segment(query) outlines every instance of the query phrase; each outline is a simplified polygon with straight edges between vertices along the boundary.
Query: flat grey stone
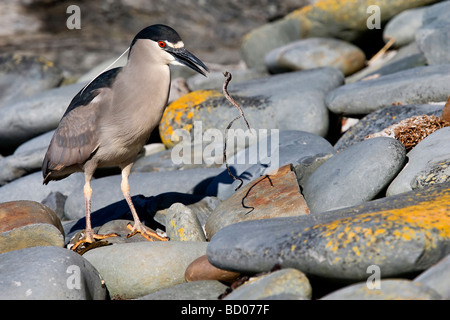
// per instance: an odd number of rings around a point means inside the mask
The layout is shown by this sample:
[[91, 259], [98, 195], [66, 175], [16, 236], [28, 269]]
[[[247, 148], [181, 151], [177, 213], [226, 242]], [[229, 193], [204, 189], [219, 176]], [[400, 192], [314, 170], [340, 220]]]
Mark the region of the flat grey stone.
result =
[[415, 41], [415, 36], [417, 31], [422, 25], [422, 18], [427, 7], [422, 7], [420, 8], [415, 8], [406, 10], [393, 17], [386, 25], [383, 31], [383, 37], [386, 43], [391, 38], [395, 39], [394, 47], [401, 47], [409, 44]]
[[303, 297], [305, 299], [311, 299], [312, 289], [308, 279], [301, 271], [291, 268], [288, 268], [276, 271], [269, 274], [263, 275], [250, 280], [227, 295], [224, 300], [258, 300], [280, 294], [290, 294]]
[[[176, 192], [196, 194], [204, 194], [204, 191], [210, 180], [223, 170], [216, 168], [205, 168], [176, 171], [169, 171], [131, 174], [129, 180], [131, 196], [142, 194], [147, 197], [156, 195], [167, 192]], [[121, 175], [114, 175], [93, 180], [91, 186], [93, 190], [92, 201], [92, 211], [96, 211], [110, 204], [124, 199], [121, 189]], [[83, 188], [81, 186], [77, 192], [73, 192], [68, 196], [65, 207], [65, 214], [67, 219], [76, 219], [84, 217], [85, 211]], [[60, 181], [54, 183], [56, 186]]]
[[76, 300], [97, 299], [104, 300], [107, 296], [106, 288], [102, 284], [100, 275], [94, 267], [85, 259], [81, 256], [67, 249], [51, 246], [42, 246], [23, 249], [0, 254], [0, 271], [2, 275], [0, 279], [0, 298], [8, 300]]
[[437, 263], [422, 273], [413, 280], [415, 282], [420, 283], [434, 290], [445, 300], [450, 299], [450, 255], [448, 255]]
[[93, 249], [86, 252], [83, 256], [86, 259], [98, 270], [104, 280], [112, 299], [131, 299], [141, 297], [161, 289], [186, 282], [184, 281], [184, 274], [186, 269], [190, 263], [200, 256], [205, 254], [207, 243], [201, 242], [186, 242], [170, 241], [164, 242], [157, 241], [153, 242], [143, 242], [119, 244]]
[[59, 219], [62, 220], [64, 219], [64, 207], [67, 196], [66, 196], [59, 192], [51, 192], [46, 198], [41, 201], [41, 203], [53, 210]]
[[73, 84], [48, 90], [38, 94], [12, 102], [0, 108], [0, 150], [13, 150], [22, 143], [32, 138], [56, 128], [61, 118], [72, 99], [83, 86], [83, 84]]
[[228, 287], [220, 282], [216, 280], [199, 280], [201, 281], [196, 281], [179, 284], [174, 286], [163, 289], [157, 291], [139, 298], [136, 300], [217, 300], [220, 295], [225, 292]]
[[14, 152], [14, 154], [17, 154], [33, 150], [42, 149], [47, 149], [54, 134], [55, 130], [50, 131], [42, 134], [36, 137], [30, 139], [25, 142], [19, 146], [17, 148]]
[[425, 56], [420, 50], [415, 42], [399, 49], [397, 54], [389, 61], [373, 72], [369, 72], [366, 76], [361, 79], [363, 81], [378, 77], [395, 73], [406, 70], [424, 66], [428, 64]]
[[[185, 147], [190, 149], [191, 155], [193, 155], [192, 161], [189, 161], [189, 163], [182, 163], [174, 162], [173, 157], [173, 149], [164, 150], [156, 153], [138, 158], [132, 168], [132, 173], [139, 172], [155, 172], [168, 171], [185, 170], [199, 168], [212, 168], [221, 166], [215, 160], [210, 164], [206, 164], [203, 158], [203, 153], [199, 154], [195, 152], [197, 146], [191, 145]], [[217, 147], [223, 150], [223, 142]], [[206, 144], [201, 147], [203, 151], [208, 144]], [[220, 156], [220, 160], [222, 156], [222, 152]]]
[[43, 57], [8, 53], [0, 55], [0, 108], [14, 101], [55, 87], [59, 85], [63, 79], [62, 73], [60, 69], [54, 66], [53, 62], [49, 61]]
[[426, 8], [422, 18], [422, 27], [416, 32], [416, 42], [421, 50], [425, 55], [429, 64], [437, 64], [450, 63], [450, 60], [448, 52], [449, 43], [450, 25], [450, 20], [449, 16], [450, 12], [450, 1], [443, 1]]
[[265, 58], [265, 63], [268, 69], [272, 73], [278, 73], [290, 71], [310, 69], [321, 67], [334, 67], [338, 69], [345, 75], [349, 75], [361, 69], [365, 66], [366, 59], [363, 51], [354, 45], [341, 40], [330, 38], [306, 38], [308, 39], [299, 40], [273, 50], [268, 53]]
[[443, 1], [437, 1], [439, 2], [432, 5], [427, 6], [422, 18], [422, 25], [426, 25], [433, 22], [434, 21], [448, 18], [448, 10], [450, 10], [450, 1], [447, 0]]
[[326, 103], [329, 109], [336, 114], [351, 115], [364, 115], [395, 103], [406, 104], [426, 104], [430, 102], [439, 102], [447, 100], [450, 89], [450, 64], [429, 66], [415, 68], [380, 77], [376, 79], [353, 83], [342, 86], [328, 93], [326, 99]]
[[391, 74], [405, 70], [428, 65], [424, 55], [418, 47], [415, 41], [396, 50], [392, 50], [382, 56], [380, 56], [376, 62], [370, 64], [361, 70], [347, 77], [346, 78], [346, 84], [373, 79], [382, 76]]
[[341, 289], [331, 293], [321, 298], [321, 300], [442, 300], [439, 294], [433, 290], [419, 283], [404, 279], [387, 279], [385, 280], [380, 280], [380, 289], [369, 289], [366, 283], [358, 283]]
[[36, 172], [15, 180], [1, 187], [0, 188], [0, 202], [4, 202], [16, 200], [31, 200], [40, 202], [46, 198], [51, 192], [59, 192], [67, 196], [74, 192], [78, 192], [83, 193], [84, 177], [84, 173], [75, 173], [63, 180], [55, 182], [51, 182], [47, 185], [42, 185], [43, 178], [41, 172]]
[[11, 155], [1, 158], [0, 159], [0, 186], [35, 171], [40, 171], [44, 157], [54, 131], [50, 131], [27, 141], [20, 145]]
[[336, 154], [326, 161], [318, 168], [311, 175], [303, 186], [303, 194], [312, 214], [315, 213], [361, 204], [363, 202], [371, 200], [389, 184], [403, 166], [405, 158], [405, 149], [403, 145], [395, 139], [389, 138], [374, 138], [356, 144]]
[[23, 176], [31, 172], [37, 171], [41, 169], [42, 163], [46, 152], [46, 148], [41, 148], [22, 152], [5, 157], [0, 160], [0, 185], [4, 185], [11, 181]]
[[417, 30], [415, 39], [418, 46], [426, 58], [428, 64], [432, 65], [437, 64], [450, 64], [450, 56], [448, 52], [448, 48], [450, 45], [450, 20], [449, 16], [450, 12], [450, 1], [442, 1], [433, 5], [426, 7], [423, 14], [421, 28]]
[[241, 47], [241, 54], [248, 67], [255, 69], [264, 70], [265, 68], [264, 61], [265, 55], [273, 49], [280, 47], [301, 38], [301, 25], [297, 20], [281, 19], [280, 20], [267, 24], [253, 30], [245, 37]]
[[424, 54], [429, 65], [450, 64], [450, 56], [448, 49], [450, 46], [450, 19], [448, 16], [450, 13], [450, 4], [447, 10], [447, 20], [439, 19], [421, 27], [416, 34], [416, 41], [420, 49]]
[[277, 294], [265, 297], [259, 300], [311, 300], [305, 298], [300, 295], [296, 294], [284, 293], [280, 293], [282, 294]]
[[450, 160], [450, 127], [446, 127], [436, 131], [417, 144], [407, 155], [409, 160], [407, 164], [392, 182], [385, 193], [389, 196], [411, 191], [414, 184], [415, 179], [418, 174], [442, 161]]
[[[344, 79], [342, 73], [337, 69], [330, 67], [319, 68], [272, 76], [269, 78], [252, 80], [240, 83], [236, 88], [235, 92], [242, 96], [267, 97], [270, 102], [270, 112], [265, 111], [265, 120], [268, 125], [275, 119], [275, 126], [261, 126], [264, 128], [278, 128], [281, 130], [299, 130], [308, 132], [323, 136], [328, 132], [329, 120], [324, 100], [328, 92], [343, 84]], [[259, 122], [249, 122], [256, 129], [260, 127]], [[243, 109], [249, 121], [251, 121], [249, 110]], [[266, 117], [273, 117], [272, 121]], [[230, 91], [230, 95], [233, 95], [233, 91]]]

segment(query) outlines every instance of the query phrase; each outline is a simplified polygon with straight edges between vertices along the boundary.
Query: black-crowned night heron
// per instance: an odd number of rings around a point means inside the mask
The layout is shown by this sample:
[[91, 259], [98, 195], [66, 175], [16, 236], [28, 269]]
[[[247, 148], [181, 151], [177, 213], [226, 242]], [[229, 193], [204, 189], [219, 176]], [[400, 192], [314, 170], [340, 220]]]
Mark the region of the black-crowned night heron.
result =
[[183, 64], [204, 75], [209, 69], [196, 57], [184, 48], [184, 44], [176, 31], [166, 25], [152, 25], [140, 31], [134, 38], [130, 45], [127, 64], [121, 68], [115, 68], [102, 73], [84, 88], [74, 97], [63, 116], [50, 143], [42, 165], [42, 170], [45, 184], [52, 180], [60, 180], [75, 172], [84, 171], [85, 177], [84, 193], [86, 212], [86, 229], [83, 237], [73, 248], [84, 242], [92, 243], [97, 239], [102, 239], [111, 235], [94, 235], [90, 220], [92, 191], [90, 181], [96, 169], [105, 166], [120, 166], [122, 176], [121, 190], [129, 206], [134, 219], [134, 227], [129, 226], [130, 232], [129, 236], [140, 233], [149, 240], [155, 239], [166, 240], [143, 226], [136, 212], [130, 196], [128, 179], [131, 168], [138, 154], [148, 139], [153, 129], [159, 124], [168, 100], [171, 79], [169, 64]]

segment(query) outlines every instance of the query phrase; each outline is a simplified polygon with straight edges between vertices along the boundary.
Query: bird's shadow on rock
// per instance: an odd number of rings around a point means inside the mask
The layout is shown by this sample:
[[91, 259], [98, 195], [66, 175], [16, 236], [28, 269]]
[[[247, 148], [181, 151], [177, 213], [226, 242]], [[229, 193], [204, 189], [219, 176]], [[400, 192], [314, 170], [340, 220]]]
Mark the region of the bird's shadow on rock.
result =
[[[158, 229], [165, 230], [165, 226], [154, 219], [156, 213], [160, 210], [167, 209], [173, 204], [178, 202], [187, 205], [195, 203], [203, 199], [206, 195], [197, 195], [174, 192], [168, 192], [154, 196], [146, 197], [142, 195], [137, 195], [132, 197], [133, 204], [140, 219], [145, 225], [153, 229]], [[96, 211], [91, 213], [91, 223], [93, 228], [101, 226], [110, 221], [119, 219], [128, 220], [134, 220], [126, 200], [122, 200], [111, 204]], [[69, 229], [66, 235], [66, 240], [68, 240], [79, 231], [85, 229], [86, 225], [86, 218], [84, 217], [75, 222]]]

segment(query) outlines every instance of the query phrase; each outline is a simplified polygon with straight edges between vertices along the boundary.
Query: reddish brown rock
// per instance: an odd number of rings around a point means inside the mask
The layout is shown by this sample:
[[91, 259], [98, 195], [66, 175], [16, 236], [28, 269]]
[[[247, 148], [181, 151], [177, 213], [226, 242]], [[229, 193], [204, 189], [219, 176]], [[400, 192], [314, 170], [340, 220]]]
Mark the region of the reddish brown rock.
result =
[[285, 165], [272, 174], [262, 176], [238, 190], [231, 196], [220, 204], [211, 214], [207, 221], [205, 227], [208, 240], [220, 229], [228, 225], [242, 221], [294, 216], [309, 214], [309, 209], [300, 191], [295, 173], [291, 165]]
[[55, 246], [64, 247], [64, 232], [60, 220], [51, 209], [40, 203], [32, 201], [26, 201], [13, 201], [0, 204], [0, 253], [31, 247], [40, 246]]
[[237, 279], [240, 274], [235, 272], [220, 269], [212, 265], [208, 260], [206, 255], [203, 255], [192, 262], [187, 268], [185, 274], [185, 279], [189, 282], [193, 281], [206, 280], [216, 280], [230, 283]]

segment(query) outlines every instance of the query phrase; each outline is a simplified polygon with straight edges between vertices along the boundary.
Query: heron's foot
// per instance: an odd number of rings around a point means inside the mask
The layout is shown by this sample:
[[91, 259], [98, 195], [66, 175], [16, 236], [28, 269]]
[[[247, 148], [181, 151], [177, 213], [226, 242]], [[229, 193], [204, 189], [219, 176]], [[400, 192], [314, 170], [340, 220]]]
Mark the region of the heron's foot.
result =
[[144, 226], [139, 222], [135, 222], [134, 226], [131, 226], [131, 222], [127, 224], [127, 228], [131, 231], [127, 236], [127, 238], [134, 236], [136, 233], [140, 233], [141, 235], [149, 241], [154, 241], [155, 239], [161, 241], [167, 241], [169, 240], [165, 237], [158, 235], [156, 232], [149, 229]]
[[[114, 237], [119, 236], [115, 233], [105, 234], [96, 234], [91, 230], [85, 230], [84, 234], [70, 249], [76, 252], [80, 251], [81, 247], [86, 247], [86, 244], [93, 244], [99, 241], [99, 240], [103, 240], [110, 237]], [[97, 246], [101, 246], [107, 244], [107, 243], [103, 241], [103, 244], [98, 243], [100, 244]], [[96, 245], [93, 246], [96, 247]]]

